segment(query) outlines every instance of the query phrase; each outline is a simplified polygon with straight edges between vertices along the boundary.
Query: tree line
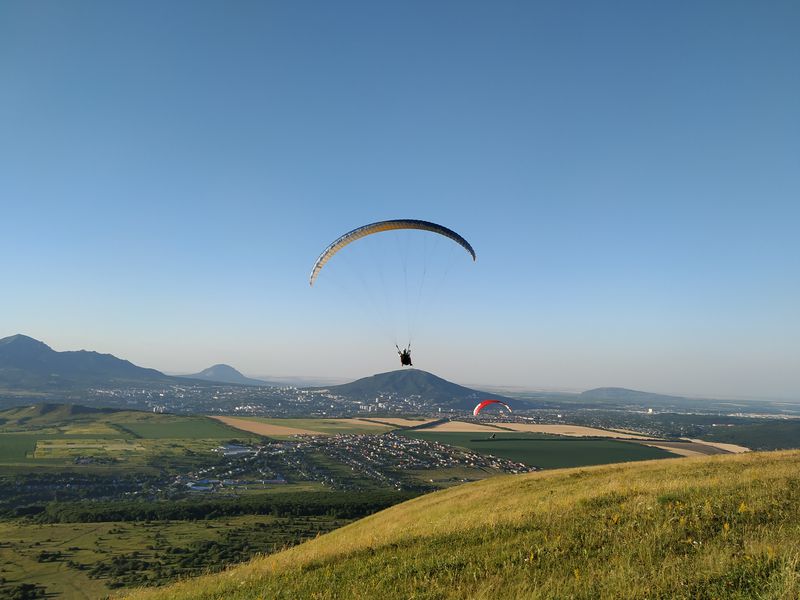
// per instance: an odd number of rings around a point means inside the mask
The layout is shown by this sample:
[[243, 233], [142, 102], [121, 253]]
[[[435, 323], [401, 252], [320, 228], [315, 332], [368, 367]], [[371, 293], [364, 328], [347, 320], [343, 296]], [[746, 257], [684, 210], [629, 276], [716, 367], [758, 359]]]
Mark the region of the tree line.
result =
[[190, 499], [152, 502], [137, 500], [78, 502], [51, 502], [7, 509], [0, 515], [13, 518], [25, 517], [38, 523], [106, 522], [184, 520], [198, 520], [247, 515], [269, 515], [279, 517], [302, 516], [325, 516], [340, 519], [354, 519], [363, 517], [414, 497], [418, 493], [376, 490], [364, 492], [311, 492], [285, 493], [273, 495], [263, 494], [233, 498], [204, 498], [196, 496]]

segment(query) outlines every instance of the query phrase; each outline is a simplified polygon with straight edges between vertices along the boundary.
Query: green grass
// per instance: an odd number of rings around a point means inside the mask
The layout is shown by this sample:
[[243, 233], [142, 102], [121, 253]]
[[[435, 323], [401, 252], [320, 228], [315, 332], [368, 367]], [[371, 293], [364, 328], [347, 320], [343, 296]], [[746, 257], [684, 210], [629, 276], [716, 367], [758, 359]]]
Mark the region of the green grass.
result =
[[192, 457], [195, 462], [198, 455], [212, 456], [212, 450], [220, 445], [220, 439], [178, 439], [162, 438], [158, 439], [130, 438], [81, 438], [69, 436], [56, 436], [0, 434], [0, 464], [4, 469], [9, 466], [24, 464], [32, 466], [44, 465], [74, 468], [74, 461], [77, 457], [114, 460], [120, 468], [133, 465], [144, 466], [155, 457], [170, 457], [178, 459]]
[[404, 470], [400, 474], [421, 483], [425, 483], [433, 485], [439, 488], [447, 488], [467, 482], [476, 481], [497, 475], [498, 471], [490, 469], [463, 467], [452, 467], [448, 468]]
[[660, 458], [674, 458], [675, 455], [660, 449], [634, 443], [603, 439], [572, 438], [520, 433], [495, 433], [495, 439], [490, 439], [488, 434], [477, 432], [441, 432], [420, 430], [402, 431], [405, 436], [428, 440], [465, 448], [483, 454], [488, 454], [542, 468], [560, 468], [645, 460]]
[[284, 552], [257, 559], [218, 576], [208, 576], [158, 590], [135, 592], [132, 599], [204, 600], [413, 598], [418, 599], [576, 598], [687, 599], [797, 599], [800, 593], [800, 451], [689, 458], [549, 471], [524, 475], [496, 477], [419, 497]]
[[254, 484], [247, 487], [247, 489], [241, 487], [225, 489], [215, 493], [215, 497], [232, 496], [236, 497], [269, 494], [269, 495], [290, 494], [298, 493], [330, 492], [330, 488], [317, 481], [300, 481], [296, 482], [283, 484]]
[[[203, 417], [173, 417], [168, 420], [126, 421], [114, 421], [138, 437], [148, 439], [231, 439], [244, 437], [242, 432], [211, 419]], [[253, 434], [244, 434], [245, 437], [249, 437]]]
[[78, 457], [91, 457], [117, 461], [121, 464], [128, 463], [144, 463], [154, 457], [184, 457], [190, 455], [204, 454], [210, 456], [214, 448], [219, 447], [219, 440], [194, 439], [90, 439], [59, 438], [55, 439], [39, 439], [36, 445], [35, 460], [53, 459], [62, 461], [70, 465]]
[[121, 466], [135, 466], [144, 468], [155, 457], [181, 458], [199, 454], [210, 454], [212, 450], [226, 440], [257, 441], [258, 437], [227, 426], [210, 418], [155, 414], [135, 411], [93, 411], [69, 405], [45, 405], [47, 406], [20, 407], [1, 412], [5, 420], [0, 427], [0, 465], [7, 467], [29, 464], [33, 467], [58, 465], [74, 467], [74, 458], [85, 457], [119, 461]]
[[36, 446], [36, 437], [26, 435], [4, 434], [0, 434], [0, 461], [12, 461], [27, 460], [28, 455], [32, 456]]
[[170, 438], [175, 439], [224, 439], [239, 436], [241, 432], [212, 419], [205, 417], [147, 413], [142, 411], [116, 411], [108, 409], [93, 409], [72, 405], [51, 404], [17, 407], [0, 412], [0, 433], [34, 433], [44, 436], [62, 436], [110, 438], [129, 437], [138, 437], [150, 439]]
[[[103, 598], [110, 592], [108, 585], [114, 578], [90, 576], [91, 567], [102, 562], [107, 563], [136, 551], [140, 559], [167, 564], [177, 578], [189, 570], [180, 568], [180, 560], [183, 556], [168, 552], [169, 547], [190, 548], [195, 544], [208, 541], [221, 541], [230, 534], [244, 535], [255, 530], [260, 530], [259, 542], [272, 538], [280, 544], [299, 526], [290, 519], [267, 516], [241, 516], [195, 522], [187, 521], [147, 522], [140, 523], [120, 522], [53, 524], [26, 524], [22, 522], [0, 522], [0, 575], [10, 583], [24, 582], [37, 584], [46, 587], [48, 592], [65, 599]], [[316, 527], [316, 520], [324, 530], [329, 530], [335, 520], [325, 517], [309, 517], [298, 525], [307, 529]], [[51, 561], [39, 561], [42, 552], [59, 554], [59, 559]], [[144, 569], [134, 574], [144, 577], [153, 576], [153, 570]]]

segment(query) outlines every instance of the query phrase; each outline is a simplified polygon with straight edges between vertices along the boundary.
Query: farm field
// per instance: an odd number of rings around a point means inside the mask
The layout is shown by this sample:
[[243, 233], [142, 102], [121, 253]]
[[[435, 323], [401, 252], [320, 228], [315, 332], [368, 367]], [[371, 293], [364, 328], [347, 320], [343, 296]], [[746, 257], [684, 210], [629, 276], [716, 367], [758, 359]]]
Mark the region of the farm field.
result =
[[376, 434], [392, 430], [395, 426], [369, 422], [358, 419], [292, 418], [284, 419], [276, 418], [249, 417], [245, 418], [233, 417], [214, 417], [218, 420], [241, 429], [262, 435], [273, 437], [289, 436], [301, 434], [324, 435], [347, 434]]
[[[168, 456], [178, 460], [185, 458], [191, 463], [198, 454], [211, 454], [212, 450], [220, 445], [222, 439], [166, 438], [151, 439], [128, 437], [121, 437], [120, 432], [116, 432], [114, 437], [102, 438], [98, 437], [88, 438], [66, 436], [31, 434], [0, 434], [0, 465], [9, 466], [18, 466], [27, 465], [33, 467], [74, 466], [76, 459], [99, 460], [131, 465], [146, 465], [152, 458]], [[229, 435], [227, 439], [237, 438], [242, 440], [242, 433], [232, 429], [234, 435]]]
[[712, 447], [724, 452], [731, 453], [737, 453], [750, 452], [749, 448], [737, 444], [727, 443], [697, 439], [691, 439], [690, 441], [694, 443]]
[[646, 445], [663, 449], [681, 456], [696, 456], [722, 454], [731, 453], [715, 445], [697, 441], [682, 442], [662, 441], [656, 442], [647, 442]]
[[244, 418], [220, 416], [214, 416], [213, 418], [229, 426], [239, 430], [257, 434], [257, 435], [282, 438], [297, 435], [315, 435], [319, 432], [286, 425], [281, 425], [255, 418]]
[[0, 434], [0, 461], [4, 462], [7, 461], [11, 462], [24, 461], [30, 456], [32, 457], [36, 447], [36, 438], [32, 436], [21, 434]]
[[715, 427], [702, 436], [704, 444], [713, 442], [731, 444], [742, 446], [755, 450], [787, 449], [800, 447], [800, 419], [787, 419], [778, 421], [739, 423], [729, 427]]
[[477, 481], [498, 475], [497, 471], [491, 469], [487, 469], [463, 467], [451, 467], [431, 470], [417, 469], [403, 471], [408, 476], [414, 478], [421, 482], [426, 482], [434, 485], [438, 488], [448, 488], [468, 482]]
[[223, 441], [235, 439], [249, 441], [251, 436], [206, 417], [188, 417], [140, 412], [89, 409], [67, 405], [41, 405], [34, 407], [19, 407], [0, 412], [0, 465], [7, 467], [41, 467], [74, 466], [78, 458], [92, 465], [117, 463], [142, 466], [159, 457], [169, 457], [173, 460], [187, 459], [191, 463], [197, 455], [208, 454]]
[[117, 420], [111, 421], [138, 437], [148, 439], [229, 439], [240, 433], [224, 424], [205, 417], [187, 417], [183, 416], [159, 419], [125, 420]]
[[[550, 469], [676, 457], [665, 450], [636, 443], [606, 439], [573, 438], [565, 437], [559, 438], [542, 434], [518, 432], [499, 432], [495, 430], [484, 431], [479, 434], [467, 432], [439, 431], [432, 429], [399, 432], [403, 435], [420, 439], [431, 440], [511, 460], [546, 469]], [[485, 433], [496, 435], [493, 440]]]
[[183, 457], [187, 458], [201, 454], [211, 455], [212, 451], [220, 445], [220, 440], [208, 439], [191, 439], [171, 438], [149, 439], [138, 438], [118, 439], [114, 438], [102, 439], [57, 438], [59, 439], [40, 439], [36, 441], [36, 448], [32, 458], [36, 460], [57, 460], [72, 464], [77, 459], [92, 459], [124, 464], [143, 464], [156, 457], [168, 457], [179, 460]]
[[102, 409], [93, 409], [72, 405], [39, 405], [30, 407], [17, 407], [0, 412], [0, 434], [13, 434], [17, 433], [87, 438], [92, 437], [136, 437], [152, 439], [167, 438], [199, 439], [204, 438], [225, 438], [236, 432], [223, 424], [202, 416], [183, 416], [133, 411]]
[[426, 419], [424, 418], [418, 419], [391, 417], [376, 417], [374, 418], [360, 418], [359, 421], [379, 423], [397, 427], [411, 427], [423, 425], [434, 421], [436, 419]]
[[503, 431], [495, 426], [487, 424], [486, 425], [476, 423], [460, 421], [447, 421], [425, 429], [425, 431], [446, 432], [487, 432], [489, 433]]
[[631, 432], [612, 431], [590, 427], [572, 425], [550, 424], [516, 423], [496, 423], [495, 425], [502, 428], [520, 432], [543, 433], [574, 437], [605, 437], [619, 439], [650, 439], [652, 438]]

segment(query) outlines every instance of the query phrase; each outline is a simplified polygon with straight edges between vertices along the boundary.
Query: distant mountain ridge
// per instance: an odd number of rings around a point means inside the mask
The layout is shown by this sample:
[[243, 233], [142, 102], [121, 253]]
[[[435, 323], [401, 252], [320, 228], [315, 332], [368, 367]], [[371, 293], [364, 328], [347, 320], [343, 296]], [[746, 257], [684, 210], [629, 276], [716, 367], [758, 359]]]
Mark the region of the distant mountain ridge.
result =
[[531, 402], [506, 398], [496, 394], [468, 388], [448, 381], [431, 373], [417, 369], [405, 369], [378, 374], [357, 380], [350, 383], [325, 387], [332, 392], [352, 399], [373, 400], [380, 395], [391, 394], [406, 397], [416, 395], [426, 399], [434, 405], [450, 408], [471, 409], [481, 400], [489, 398], [499, 399], [509, 403], [513, 406], [524, 403], [528, 409], [534, 406]]
[[58, 352], [42, 342], [21, 334], [0, 339], [0, 386], [10, 389], [61, 389], [95, 384], [99, 385], [114, 382], [166, 382], [173, 379], [154, 369], [139, 367], [126, 360], [120, 359], [112, 355], [83, 350]]
[[590, 399], [618, 401], [654, 403], [671, 402], [682, 402], [689, 399], [681, 396], [674, 396], [617, 387], [603, 387], [585, 391], [580, 394], [580, 397]]
[[[280, 384], [247, 377], [229, 365], [218, 364], [193, 375], [169, 376], [155, 369], [141, 367], [112, 355], [84, 350], [57, 352], [43, 342], [22, 334], [0, 338], [0, 390], [12, 393], [78, 394], [89, 388], [149, 385], [222, 385], [267, 386]], [[403, 369], [374, 375], [343, 384], [323, 386], [303, 386], [307, 389], [329, 389], [333, 392], [355, 400], [373, 400], [381, 395], [418, 396], [433, 407], [470, 409], [481, 399], [498, 398], [521, 408], [552, 408], [555, 403], [576, 401], [588, 406], [644, 407], [663, 410], [730, 407], [731, 401], [714, 401], [654, 393], [617, 387], [596, 388], [577, 394], [543, 394], [539, 397], [510, 399], [506, 396], [458, 385], [420, 369]]]
[[199, 379], [212, 382], [227, 383], [252, 386], [269, 386], [273, 384], [262, 380], [247, 377], [230, 365], [224, 364], [216, 364], [196, 374], [183, 375], [184, 378]]

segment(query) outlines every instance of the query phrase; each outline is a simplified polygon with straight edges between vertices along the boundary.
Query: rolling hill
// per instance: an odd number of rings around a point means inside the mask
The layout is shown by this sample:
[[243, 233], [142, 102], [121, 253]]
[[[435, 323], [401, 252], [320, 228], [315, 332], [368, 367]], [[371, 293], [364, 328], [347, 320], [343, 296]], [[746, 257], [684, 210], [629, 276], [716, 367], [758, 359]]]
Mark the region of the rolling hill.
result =
[[38, 426], [46, 426], [51, 423], [85, 419], [92, 420], [95, 416], [115, 413], [121, 410], [110, 408], [96, 408], [72, 404], [50, 403], [39, 403], [28, 406], [17, 406], [0, 411], [0, 425], [5, 426], [13, 425]]
[[580, 394], [581, 397], [594, 399], [607, 400], [637, 402], [670, 402], [687, 400], [685, 397], [667, 395], [624, 388], [614, 387], [606, 387], [587, 390]]
[[220, 574], [187, 581], [158, 590], [135, 592], [131, 598], [254, 600], [258, 598], [534, 598], [797, 598], [800, 588], [800, 488], [797, 482], [800, 450], [621, 464], [492, 478], [410, 500], [294, 548], [250, 562]]
[[[494, 398], [509, 402], [514, 406], [524, 402], [458, 385], [428, 372], [416, 369], [404, 369], [374, 375], [345, 384], [327, 387], [330, 391], [336, 394], [357, 400], [371, 400], [382, 395], [395, 395], [403, 397], [416, 396], [426, 399], [432, 407], [439, 406], [450, 408], [471, 409], [481, 400], [488, 398]], [[533, 403], [525, 402], [527, 408], [535, 407]]]
[[604, 387], [587, 390], [578, 395], [581, 400], [610, 402], [619, 405], [632, 405], [642, 407], [678, 407], [693, 406], [704, 401], [680, 396], [675, 396], [616, 387]]

